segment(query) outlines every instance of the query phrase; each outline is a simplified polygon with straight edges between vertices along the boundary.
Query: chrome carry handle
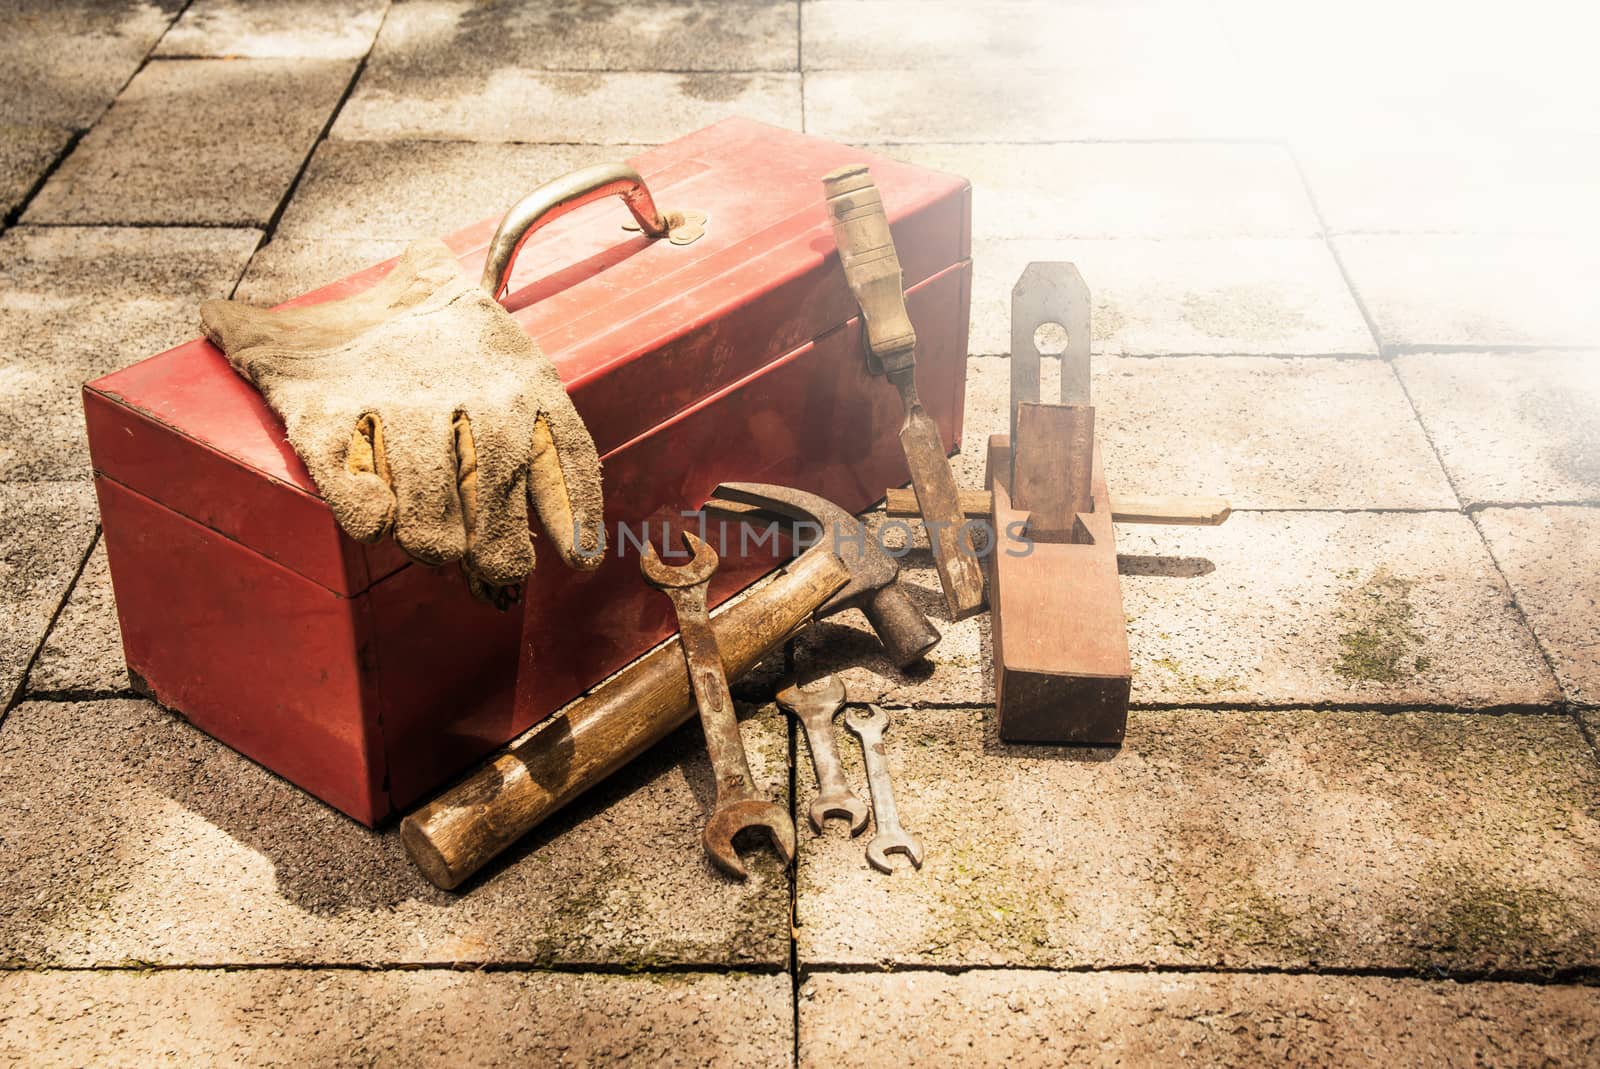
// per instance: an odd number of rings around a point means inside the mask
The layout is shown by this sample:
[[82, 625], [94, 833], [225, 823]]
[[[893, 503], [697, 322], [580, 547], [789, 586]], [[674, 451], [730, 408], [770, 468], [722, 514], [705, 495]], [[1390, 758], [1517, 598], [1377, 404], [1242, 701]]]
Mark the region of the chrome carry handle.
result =
[[543, 184], [515, 204], [506, 214], [489, 245], [481, 282], [482, 289], [497, 301], [504, 295], [515, 258], [535, 230], [579, 207], [610, 195], [620, 196], [642, 232], [652, 238], [666, 237], [674, 244], [687, 244], [704, 234], [705, 214], [697, 212], [660, 212], [642, 177], [631, 167], [619, 162], [582, 168]]

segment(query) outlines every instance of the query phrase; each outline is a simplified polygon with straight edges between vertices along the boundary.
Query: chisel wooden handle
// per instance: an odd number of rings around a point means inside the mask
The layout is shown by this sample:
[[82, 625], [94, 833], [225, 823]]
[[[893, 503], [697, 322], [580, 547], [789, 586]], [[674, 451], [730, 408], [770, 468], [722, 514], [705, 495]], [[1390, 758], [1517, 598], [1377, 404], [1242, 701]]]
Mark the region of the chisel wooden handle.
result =
[[913, 365], [916, 337], [905, 304], [901, 268], [880, 195], [865, 165], [851, 164], [830, 173], [823, 180], [827, 208], [845, 276], [863, 314], [869, 350], [887, 372], [897, 371]]
[[[683, 649], [676, 636], [600, 685], [522, 741], [501, 752], [479, 770], [403, 819], [400, 833], [409, 855], [432, 883], [446, 890], [455, 888], [506, 847], [657, 742], [696, 713]], [[850, 579], [844, 562], [825, 546], [816, 546], [804, 553], [775, 578], [713, 614], [711, 622], [729, 679], [748, 673], [760, 659], [805, 624], [813, 612]]]

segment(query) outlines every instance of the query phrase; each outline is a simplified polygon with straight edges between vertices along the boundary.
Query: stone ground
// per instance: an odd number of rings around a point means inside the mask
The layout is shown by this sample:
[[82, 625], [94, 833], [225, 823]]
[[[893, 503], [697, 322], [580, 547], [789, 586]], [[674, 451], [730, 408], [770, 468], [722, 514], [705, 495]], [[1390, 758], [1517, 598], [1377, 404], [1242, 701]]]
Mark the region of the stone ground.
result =
[[[1600, 1052], [1600, 310], [1599, 149], [1587, 32], [1540, 8], [1495, 21], [1386, 4], [844, 0], [476, 4], [460, 0], [169, 0], [122, 4], [5, 2], [0, 48], [0, 599], [0, 1061], [30, 1064], [592, 1064], [630, 1056], [670, 1064], [984, 1063], [1595, 1064]], [[1118, 534], [1137, 685], [1126, 745], [1118, 753], [1007, 747], [995, 736], [987, 622], [949, 624], [931, 670], [909, 677], [884, 665], [858, 619], [822, 625], [794, 651], [802, 667], [853, 659], [852, 689], [893, 709], [889, 751], [907, 824], [925, 838], [926, 867], [883, 877], [866, 868], [859, 841], [803, 834], [795, 873], [758, 860], [748, 886], [720, 881], [695, 846], [709, 768], [688, 729], [523, 844], [459, 897], [436, 892], [410, 867], [394, 833], [369, 833], [131, 694], [123, 667], [76, 398], [76, 384], [190, 336], [203, 296], [276, 300], [505, 207], [532, 183], [737, 113], [865, 146], [973, 179], [975, 268], [967, 442], [1003, 423], [1009, 286], [1030, 259], [1076, 260], [1096, 293], [1095, 380], [1111, 481], [1124, 492], [1223, 492], [1237, 511], [1221, 529], [1125, 528]], [[760, 781], [803, 807], [813, 788], [806, 750], [759, 687], [745, 728]], [[925, 553], [911, 553], [913, 592], [931, 606], [936, 584]]]

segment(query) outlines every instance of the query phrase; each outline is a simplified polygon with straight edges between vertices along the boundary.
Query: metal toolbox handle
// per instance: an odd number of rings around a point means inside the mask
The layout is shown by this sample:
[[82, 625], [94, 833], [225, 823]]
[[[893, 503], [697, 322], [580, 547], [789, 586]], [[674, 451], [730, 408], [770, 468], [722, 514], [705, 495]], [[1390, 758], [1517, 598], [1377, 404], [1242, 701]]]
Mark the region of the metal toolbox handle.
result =
[[538, 228], [588, 203], [612, 195], [620, 196], [641, 231], [652, 238], [667, 237], [674, 244], [687, 244], [703, 234], [705, 215], [697, 212], [660, 212], [642, 177], [631, 167], [620, 162], [584, 167], [542, 185], [513, 205], [501, 222], [489, 246], [481, 282], [482, 289], [497, 300], [504, 296], [515, 257]]

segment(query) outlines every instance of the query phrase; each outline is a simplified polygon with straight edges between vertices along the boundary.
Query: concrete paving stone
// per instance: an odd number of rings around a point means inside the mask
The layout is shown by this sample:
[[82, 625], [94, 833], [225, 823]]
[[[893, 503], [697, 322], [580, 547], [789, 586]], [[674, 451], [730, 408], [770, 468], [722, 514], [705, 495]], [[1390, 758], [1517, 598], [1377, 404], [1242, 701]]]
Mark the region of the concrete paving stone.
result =
[[[438, 891], [410, 864], [396, 833], [366, 830], [149, 702], [120, 700], [91, 703], [22, 703], [0, 727], [0, 857], [9, 875], [0, 889], [0, 963], [39, 965], [328, 963], [523, 963], [537, 965], [782, 967], [789, 959], [789, 878], [770, 848], [747, 855], [752, 878], [742, 885], [719, 874], [702, 853], [699, 836], [716, 791], [697, 726], [689, 726], [514, 847], [457, 895]], [[787, 726], [770, 705], [742, 726], [758, 787], [783, 802], [789, 780]]]
[[17, 227], [0, 236], [0, 458], [0, 478], [41, 480], [85, 478], [89, 475], [79, 387], [84, 382], [198, 335], [198, 302], [228, 295], [261, 235], [257, 231], [208, 228], [117, 228]]
[[1068, 261], [1078, 265], [1094, 300], [1092, 323], [1094, 350], [1131, 355], [1376, 355], [1377, 347], [1327, 245], [1316, 239], [978, 240], [973, 245], [974, 277], [969, 346], [975, 356], [1009, 353], [1011, 293], [1026, 264], [1036, 261]]
[[92, 489], [87, 484], [72, 482], [0, 482], [0, 589], [0, 604], [7, 608], [0, 616], [0, 716], [23, 680], [23, 674], [69, 588], [94, 536], [96, 511]]
[[25, 199], [68, 143], [71, 132], [61, 128], [0, 125], [0, 221], [10, 218], [22, 205]]
[[412, 139], [649, 145], [668, 141], [734, 114], [798, 131], [802, 121], [800, 79], [797, 73], [701, 71], [697, 72], [623, 72], [541, 71], [507, 65], [484, 76], [386, 80], [380, 66], [369, 66], [333, 126], [331, 137], [347, 140], [397, 140]]
[[[637, 146], [577, 145], [539, 145], [457, 142], [357, 142], [325, 141], [319, 146], [275, 232], [275, 239], [377, 238], [403, 240], [447, 234], [505, 211], [539, 185], [579, 168], [598, 163], [621, 161], [639, 151]], [[619, 220], [628, 216], [618, 203]]]
[[1440, 19], [1439, 9], [1427, 4], [1397, 5], [1378, 0], [1360, 0], [1338, 5], [1287, 5], [1266, 0], [1224, 0], [1212, 6], [1223, 19], [1232, 46], [1227, 57], [1253, 85], [1263, 87], [1261, 103], [1272, 120], [1272, 137], [1341, 139], [1352, 145], [1400, 144], [1449, 136], [1502, 136], [1553, 141], [1579, 134], [1600, 133], [1593, 105], [1590, 38], [1565, 4], [1530, 4], [1514, 19]]
[[145, 0], [132, 4], [114, 4], [85, 0], [11, 0], [5, 6], [5, 33], [0, 36], [0, 94], [7, 122], [87, 129], [135, 73], [183, 5], [179, 0]]
[[326, 59], [359, 58], [368, 54], [389, 6], [387, 0], [269, 0], [200, 0], [190, 4], [162, 39], [155, 51], [156, 56]]
[[1172, 2], [1121, 4], [1100, 1], [1064, 3], [1047, 0], [993, 0], [980, 6], [956, 0], [806, 0], [802, 15], [803, 66], [807, 72], [838, 70], [894, 70], [957, 69], [987, 61], [1001, 61], [1015, 69], [1051, 70], [1064, 74], [1098, 54], [1114, 54], [1125, 64], [1153, 66], [1185, 62], [1192, 64], [1196, 53], [1215, 53], [1227, 47], [1220, 20], [1202, 6]]
[[273, 216], [349, 82], [356, 60], [160, 60], [146, 66], [38, 193], [25, 216], [25, 222], [62, 223], [264, 225]]
[[1514, 509], [1487, 509], [1477, 514], [1477, 522], [1497, 563], [1506, 575], [1518, 603], [1537, 636], [1569, 701], [1588, 706], [1600, 706], [1600, 508], [1545, 507]]
[[997, 144], [866, 145], [870, 150], [911, 163], [963, 176], [973, 183], [973, 233], [982, 239], [1051, 238], [1129, 238], [1316, 237], [1321, 228], [1290, 154], [1282, 146], [1263, 144], [1222, 144], [1102, 143], [1037, 145]]
[[1376, 977], [1188, 974], [1066, 974], [1013, 970], [983, 970], [954, 975], [926, 972], [812, 974], [799, 989], [800, 1066], [895, 1063], [925, 1066], [1115, 1066], [1171, 1064], [1387, 1067], [1399, 1065], [1472, 1066], [1543, 1066], [1592, 1064], [1600, 1054], [1600, 1012], [1591, 987], [1517, 983], [1458, 983]]
[[1370, 704], [1388, 707], [1428, 704], [1467, 708], [1543, 705], [1559, 701], [1559, 690], [1471, 519], [1458, 513], [1237, 512], [1220, 528], [1183, 528], [1122, 525], [1116, 533], [1134, 675], [1135, 703]]
[[[1391, 367], [1380, 361], [1244, 357], [1176, 357], [1142, 358], [1099, 356], [1092, 359], [1091, 386], [1107, 478], [1115, 494], [1221, 494], [1238, 510], [1293, 509], [1455, 509], [1458, 502]], [[971, 358], [967, 378], [963, 452], [955, 463], [960, 486], [984, 486], [984, 447], [990, 434], [1007, 433], [1011, 362], [1003, 358]], [[1059, 397], [1058, 360], [1044, 358], [1041, 397]]]
[[787, 975], [667, 974], [636, 976], [518, 972], [317, 970], [16, 972], [0, 976], [0, 1059], [42, 1067], [97, 1065], [286, 1066], [375, 1064], [389, 1066], [584, 1066], [633, 1062], [670, 1066], [788, 1064], [793, 1050], [792, 988]]
[[104, 543], [98, 540], [44, 644], [29, 676], [29, 693], [111, 694], [128, 691], [130, 685], [120, 635]]
[[[1600, 839], [1600, 767], [1573, 719], [1563, 715], [1318, 711], [1219, 712], [1187, 708], [1135, 711], [1121, 750], [1002, 746], [988, 710], [920, 709], [895, 715], [885, 741], [903, 825], [923, 840], [924, 866], [882, 875], [864, 861], [865, 838], [803, 833], [797, 872], [798, 955], [801, 966], [1220, 967], [1415, 971], [1424, 975], [1590, 970], [1600, 959], [1600, 875], [1592, 861]], [[841, 745], [847, 779], [862, 790], [860, 747]], [[802, 760], [797, 801], [802, 813], [815, 789]]]
[[1355, 152], [1347, 142], [1296, 144], [1296, 153], [1328, 228], [1335, 233], [1460, 233], [1562, 236], [1600, 233], [1594, 174], [1600, 169], [1600, 139], [1508, 141], [1502, 136], [1443, 141], [1420, 138], [1401, 145], [1368, 145]]
[[1470, 235], [1376, 235], [1335, 237], [1334, 243], [1355, 290], [1373, 320], [1386, 351], [1466, 348], [1594, 347], [1600, 344], [1600, 308], [1591, 298], [1600, 283], [1600, 260], [1591, 243], [1559, 238]]
[[1395, 367], [1464, 504], [1520, 503], [1600, 500], [1600, 352], [1408, 354], [1396, 358]]
[[409, 242], [401, 239], [300, 239], [278, 236], [259, 249], [251, 259], [238, 286], [236, 298], [256, 305], [273, 306], [400, 254]]
[[1246, 140], [1259, 138], [1262, 131], [1254, 98], [1224, 64], [1191, 52], [1154, 64], [1130, 64], [1112, 52], [1098, 52], [1091, 47], [1049, 68], [1019, 68], [998, 57], [982, 57], [962, 66], [942, 68], [807, 71], [804, 82], [806, 132], [845, 142], [962, 143], [1193, 139]]
[[[797, 71], [798, 3], [792, 0], [614, 0], [577, 7], [530, 0], [486, 5], [464, 0], [425, 0], [395, 5], [389, 13], [372, 54], [366, 79], [387, 92], [461, 95], [480, 92], [484, 86], [514, 71]], [[650, 97], [640, 97], [638, 106], [647, 108]]]

